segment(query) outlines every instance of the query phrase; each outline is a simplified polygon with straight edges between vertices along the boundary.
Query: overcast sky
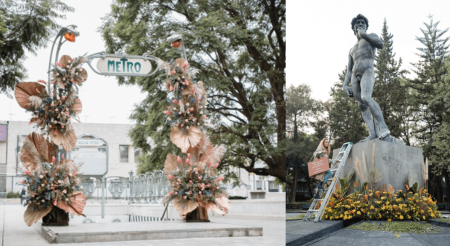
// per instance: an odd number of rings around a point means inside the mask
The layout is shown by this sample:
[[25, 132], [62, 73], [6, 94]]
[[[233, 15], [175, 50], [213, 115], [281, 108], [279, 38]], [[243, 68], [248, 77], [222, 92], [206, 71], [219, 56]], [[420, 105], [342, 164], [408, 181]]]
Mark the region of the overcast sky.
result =
[[[353, 17], [360, 13], [366, 16], [369, 20], [369, 33], [375, 33], [380, 36], [384, 18], [386, 18], [390, 33], [394, 35], [394, 49], [397, 58], [401, 57], [403, 61], [403, 68], [407, 69], [411, 68], [410, 62], [417, 62], [416, 48], [420, 46], [414, 37], [421, 36], [420, 28], [424, 28], [423, 22], [428, 22], [428, 14], [434, 15], [434, 20], [442, 22], [438, 26], [441, 30], [450, 27], [450, 16], [447, 12], [450, 8], [450, 1], [372, 1], [309, 1], [287, 0], [287, 86], [305, 83], [311, 85], [313, 97], [324, 101], [330, 98], [329, 94], [331, 86], [338, 80], [338, 75], [345, 67], [348, 61], [348, 52], [357, 40], [351, 29], [350, 23]], [[136, 86], [118, 86], [115, 77], [105, 77], [96, 74], [86, 65], [89, 76], [87, 81], [81, 88], [80, 95], [83, 105], [83, 111], [81, 115], [82, 122], [97, 123], [132, 123], [128, 118], [136, 103], [140, 103], [147, 96]], [[94, 1], [90, 0], [67, 1], [67, 3], [75, 8], [75, 12], [67, 14], [67, 19], [57, 21], [64, 26], [72, 24], [77, 25], [81, 34], [74, 43], [66, 42], [62, 47], [60, 54], [67, 54], [73, 57], [105, 50], [103, 41], [97, 30], [101, 24], [101, 18], [110, 11], [111, 0]], [[37, 56], [29, 54], [24, 66], [28, 69], [28, 81], [47, 80], [47, 66], [50, 53], [51, 42], [47, 48], [39, 50]], [[0, 120], [29, 120], [31, 115], [17, 105], [16, 99], [9, 99], [4, 95], [0, 93]]]
[[[128, 118], [134, 107], [133, 105], [139, 103], [145, 98], [146, 94], [142, 93], [137, 86], [118, 86], [115, 77], [107, 77], [95, 74], [86, 63], [83, 67], [88, 71], [88, 79], [81, 88], [79, 96], [83, 105], [83, 110], [80, 116], [82, 122], [95, 123], [132, 123]], [[76, 25], [80, 35], [74, 43], [67, 42], [61, 47], [60, 56], [65, 54], [69, 55], [73, 58], [82, 55], [86, 53], [90, 54], [106, 50], [100, 33], [96, 31], [101, 25], [101, 18], [111, 10], [110, 5], [112, 1], [108, 0], [95, 1], [81, 0], [76, 1], [64, 1], [69, 5], [75, 8], [74, 12], [66, 14], [66, 19], [57, 21], [60, 25], [65, 26], [72, 24]], [[52, 43], [50, 41], [47, 48], [39, 50], [37, 56], [30, 54], [24, 64], [28, 71], [28, 79], [25, 81], [36, 81], [40, 79], [47, 81], [47, 73], [49, 57]], [[0, 120], [22, 120], [27, 121], [31, 117], [30, 113], [26, 113], [24, 109], [20, 108], [15, 99], [9, 99], [4, 95], [0, 93]], [[92, 65], [96, 66], [96, 59]]]
[[[330, 98], [329, 92], [334, 82], [338, 81], [338, 74], [344, 69], [348, 62], [348, 54], [351, 47], [356, 43], [356, 39], [351, 28], [351, 20], [359, 14], [363, 14], [369, 21], [368, 33], [375, 33], [380, 37], [384, 18], [386, 18], [389, 32], [393, 34], [393, 46], [397, 60], [400, 56], [403, 61], [403, 69], [411, 70], [410, 62], [417, 62], [416, 50], [421, 44], [415, 40], [416, 36], [423, 36], [419, 28], [425, 28], [423, 22], [429, 23], [428, 14], [434, 15], [434, 21], [440, 21], [438, 28], [442, 30], [450, 27], [450, 1], [380, 1], [350, 1], [346, 0], [338, 1], [331, 0], [327, 1], [303, 1], [287, 0], [287, 86], [305, 83], [311, 86], [313, 98], [324, 101]], [[445, 35], [450, 36], [450, 31]]]

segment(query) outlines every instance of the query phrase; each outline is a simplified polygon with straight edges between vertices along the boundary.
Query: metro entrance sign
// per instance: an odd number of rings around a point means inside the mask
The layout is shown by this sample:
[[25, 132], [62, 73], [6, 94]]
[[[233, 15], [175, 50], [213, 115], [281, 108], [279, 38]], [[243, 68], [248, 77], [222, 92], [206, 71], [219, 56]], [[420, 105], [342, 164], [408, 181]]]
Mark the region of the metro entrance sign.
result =
[[[145, 54], [142, 56], [119, 54], [107, 54], [104, 52], [100, 52], [88, 56], [86, 62], [91, 68], [94, 72], [100, 75], [113, 76], [151, 76], [159, 70], [156, 65], [155, 68], [152, 72], [153, 67], [150, 61], [158, 62], [158, 58], [147, 54]], [[91, 63], [94, 59], [98, 59], [96, 66], [96, 70]]]

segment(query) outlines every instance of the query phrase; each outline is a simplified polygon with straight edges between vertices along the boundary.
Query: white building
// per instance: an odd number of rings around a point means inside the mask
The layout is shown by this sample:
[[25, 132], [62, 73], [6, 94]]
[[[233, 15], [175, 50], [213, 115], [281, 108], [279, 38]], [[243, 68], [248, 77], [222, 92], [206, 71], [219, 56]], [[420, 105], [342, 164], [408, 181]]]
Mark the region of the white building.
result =
[[[108, 145], [108, 169], [106, 177], [118, 176], [128, 178], [130, 170], [136, 175], [137, 166], [136, 157], [140, 154], [140, 150], [132, 146], [132, 142], [128, 135], [130, 130], [134, 126], [131, 124], [108, 124], [86, 123], [72, 123], [77, 136], [88, 135], [93, 135], [106, 141]], [[17, 167], [21, 166], [19, 158], [20, 149], [26, 137], [36, 129], [26, 121], [0, 121], [0, 131], [7, 128], [6, 133], [0, 133], [0, 173], [3, 177], [0, 176], [0, 195], [11, 190], [19, 191], [22, 187], [17, 184], [18, 178], [11, 178], [17, 174]], [[241, 181], [241, 187], [229, 187], [230, 196], [238, 196], [247, 197], [250, 199], [284, 199], [285, 193], [282, 188], [274, 183], [274, 177], [268, 176], [261, 176], [248, 172], [241, 168], [235, 168], [234, 171]], [[259, 168], [264, 167], [263, 162], [257, 162], [254, 167]], [[2, 135], [5, 141], [2, 142]]]

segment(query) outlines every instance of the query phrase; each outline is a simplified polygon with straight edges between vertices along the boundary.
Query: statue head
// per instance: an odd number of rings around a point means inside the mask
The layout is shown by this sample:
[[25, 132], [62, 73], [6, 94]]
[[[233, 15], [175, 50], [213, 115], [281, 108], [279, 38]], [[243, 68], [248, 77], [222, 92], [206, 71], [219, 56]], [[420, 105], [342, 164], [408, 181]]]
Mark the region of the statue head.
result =
[[[351, 25], [352, 31], [353, 29], [355, 36], [356, 34], [357, 26], [365, 26], [365, 30], [367, 31], [369, 24], [369, 22], [367, 18], [361, 14], [359, 14], [354, 18], [352, 20]], [[363, 21], [364, 23], [364, 24], [362, 23]]]

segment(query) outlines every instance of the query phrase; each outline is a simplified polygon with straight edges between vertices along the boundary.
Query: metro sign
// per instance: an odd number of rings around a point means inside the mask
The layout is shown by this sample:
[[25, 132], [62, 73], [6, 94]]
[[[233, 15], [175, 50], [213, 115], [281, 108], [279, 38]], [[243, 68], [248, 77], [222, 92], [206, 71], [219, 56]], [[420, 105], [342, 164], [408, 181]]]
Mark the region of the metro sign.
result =
[[[150, 61], [154, 61], [155, 63], [159, 60], [156, 57], [146, 54], [142, 56], [119, 54], [107, 54], [104, 52], [100, 52], [88, 56], [87, 63], [95, 73], [102, 75], [111, 76], [150, 76], [154, 74], [158, 69], [156, 65], [154, 70], [152, 64]], [[96, 69], [91, 65], [92, 59], [98, 59]]]

